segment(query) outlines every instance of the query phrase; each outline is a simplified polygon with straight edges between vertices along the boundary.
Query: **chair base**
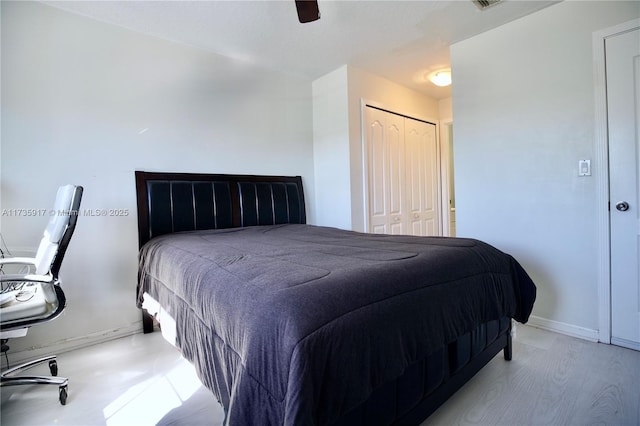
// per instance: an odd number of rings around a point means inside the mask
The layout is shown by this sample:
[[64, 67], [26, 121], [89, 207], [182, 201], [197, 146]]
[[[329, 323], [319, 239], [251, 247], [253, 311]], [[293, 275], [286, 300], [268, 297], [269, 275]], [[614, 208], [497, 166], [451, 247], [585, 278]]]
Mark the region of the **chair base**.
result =
[[[56, 356], [52, 355], [34, 360], [8, 369], [0, 373], [0, 387], [6, 386], [23, 385], [34, 385], [38, 384], [55, 385], [59, 386], [59, 400], [62, 405], [66, 405], [68, 390], [68, 378], [57, 377], [58, 370]], [[48, 363], [51, 374], [51, 376], [14, 376], [14, 375], [44, 363]]]

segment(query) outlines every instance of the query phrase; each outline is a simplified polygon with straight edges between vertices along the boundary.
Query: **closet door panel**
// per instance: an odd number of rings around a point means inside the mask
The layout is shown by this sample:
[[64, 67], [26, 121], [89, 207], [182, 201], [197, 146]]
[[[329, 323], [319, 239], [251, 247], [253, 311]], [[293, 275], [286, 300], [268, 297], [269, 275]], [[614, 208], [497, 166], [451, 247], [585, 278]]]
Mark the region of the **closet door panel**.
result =
[[371, 215], [374, 217], [380, 217], [386, 215], [385, 184], [384, 168], [385, 156], [384, 143], [383, 138], [384, 130], [383, 123], [375, 119], [369, 126], [369, 148], [370, 166], [369, 175], [370, 195]]
[[367, 147], [369, 214], [370, 230], [375, 233], [396, 234], [405, 234], [407, 230], [405, 221], [404, 168], [404, 121], [402, 117], [375, 109], [367, 108], [366, 122], [367, 130]]
[[408, 201], [408, 219], [413, 235], [426, 235], [426, 230], [425, 225], [421, 218], [421, 213], [424, 209], [425, 201], [425, 186], [424, 153], [421, 144], [422, 142], [420, 136], [414, 126], [411, 126], [406, 133], [406, 160]]
[[388, 180], [390, 216], [389, 214], [391, 234], [406, 234], [406, 228], [405, 213], [406, 205], [404, 188], [405, 184], [404, 175], [405, 166], [404, 139], [404, 123], [392, 114], [388, 114], [387, 137], [387, 143], [389, 162]]
[[435, 125], [373, 108], [366, 108], [365, 115], [366, 136], [365, 141], [367, 172], [367, 192], [369, 207], [369, 231], [376, 233], [413, 235], [440, 235], [440, 226], [438, 214], [439, 187], [437, 142]]
[[407, 193], [410, 194], [408, 218], [413, 235], [440, 235], [440, 228], [438, 212], [438, 202], [440, 192], [438, 174], [438, 158], [436, 134], [436, 125], [410, 119], [406, 119], [405, 123], [407, 168]]

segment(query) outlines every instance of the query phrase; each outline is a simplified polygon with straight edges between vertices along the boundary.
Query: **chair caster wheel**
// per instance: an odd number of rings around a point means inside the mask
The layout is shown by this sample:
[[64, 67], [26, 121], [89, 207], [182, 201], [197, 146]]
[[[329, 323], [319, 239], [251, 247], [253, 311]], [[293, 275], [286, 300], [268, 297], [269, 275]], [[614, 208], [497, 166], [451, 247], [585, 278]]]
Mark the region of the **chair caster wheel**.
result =
[[58, 372], [58, 369], [57, 362], [54, 360], [50, 361], [49, 362], [49, 368], [52, 376], [57, 376]]
[[66, 405], [67, 398], [68, 394], [67, 390], [67, 386], [61, 386], [59, 389], [59, 400], [61, 404], [62, 405]]

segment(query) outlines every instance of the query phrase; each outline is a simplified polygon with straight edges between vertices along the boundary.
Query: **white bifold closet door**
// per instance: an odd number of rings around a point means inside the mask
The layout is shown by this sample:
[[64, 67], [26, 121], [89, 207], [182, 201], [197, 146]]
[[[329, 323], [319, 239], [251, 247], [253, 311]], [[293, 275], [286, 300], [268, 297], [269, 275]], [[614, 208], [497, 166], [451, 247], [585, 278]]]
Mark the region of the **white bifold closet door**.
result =
[[402, 235], [441, 235], [439, 212], [439, 182], [436, 128], [434, 124], [406, 117], [371, 107], [365, 107], [365, 146], [367, 166], [366, 172], [368, 203], [368, 232]]

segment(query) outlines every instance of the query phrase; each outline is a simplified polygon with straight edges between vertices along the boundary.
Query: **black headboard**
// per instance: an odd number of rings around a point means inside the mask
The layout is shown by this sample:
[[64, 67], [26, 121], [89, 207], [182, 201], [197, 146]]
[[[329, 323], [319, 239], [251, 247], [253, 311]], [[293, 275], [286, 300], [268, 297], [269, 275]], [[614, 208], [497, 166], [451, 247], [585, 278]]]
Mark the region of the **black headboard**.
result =
[[173, 232], [290, 223], [306, 224], [305, 204], [301, 177], [209, 174], [181, 173], [166, 173], [135, 171], [136, 183], [138, 218], [139, 248], [153, 237]]

